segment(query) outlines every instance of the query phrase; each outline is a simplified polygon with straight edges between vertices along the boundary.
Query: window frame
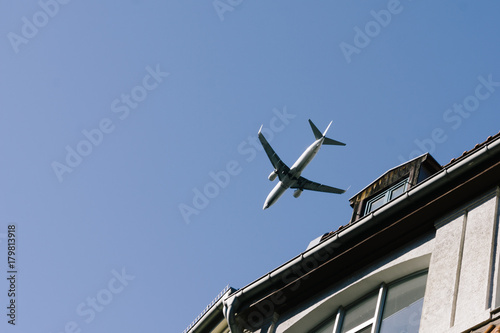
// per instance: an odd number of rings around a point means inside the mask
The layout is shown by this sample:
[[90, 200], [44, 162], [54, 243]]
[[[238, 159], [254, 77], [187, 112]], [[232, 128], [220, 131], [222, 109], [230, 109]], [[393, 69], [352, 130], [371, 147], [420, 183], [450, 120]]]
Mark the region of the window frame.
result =
[[[386, 204], [399, 196], [408, 190], [409, 179], [408, 177], [388, 188], [380, 193], [367, 200], [365, 205], [364, 212], [363, 216], [367, 215], [376, 210], [380, 208]], [[372, 210], [372, 205], [376, 202], [382, 198], [384, 199], [383, 203], [378, 207]], [[397, 196], [393, 196], [395, 190], [399, 189], [402, 186], [404, 186], [403, 193]]]
[[313, 333], [317, 332], [333, 321], [334, 321], [333, 330], [331, 333], [341, 333], [341, 331], [346, 313], [348, 310], [374, 294], [378, 293], [375, 311], [373, 317], [345, 332], [346, 333], [355, 333], [362, 329], [372, 325], [371, 333], [379, 333], [382, 323], [385, 305], [389, 288], [404, 282], [424, 275], [428, 275], [428, 269], [424, 269], [395, 280], [387, 284], [383, 283], [377, 288], [350, 303], [345, 307], [341, 306], [330, 316], [309, 332]]

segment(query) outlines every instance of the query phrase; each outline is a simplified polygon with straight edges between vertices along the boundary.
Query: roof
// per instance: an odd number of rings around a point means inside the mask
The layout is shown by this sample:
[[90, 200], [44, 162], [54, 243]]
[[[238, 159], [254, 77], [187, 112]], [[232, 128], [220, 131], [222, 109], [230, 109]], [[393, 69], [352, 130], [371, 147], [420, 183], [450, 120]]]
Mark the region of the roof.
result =
[[[365, 204], [368, 200], [386, 191], [396, 184], [400, 183], [401, 181], [406, 180], [406, 191], [442, 169], [438, 162], [428, 153], [426, 153], [389, 170], [372, 182], [349, 200], [350, 204], [353, 209], [353, 212], [350, 223], [352, 223], [364, 216]], [[387, 200], [394, 200], [392, 198]]]
[[[228, 284], [205, 308], [193, 321], [183, 332], [184, 333], [190, 332], [194, 332], [202, 321], [207, 321], [207, 325], [211, 324], [209, 322], [212, 318], [217, 322], [218, 317], [222, 317], [222, 311], [221, 313], [222, 305], [222, 297], [233, 292], [237, 289], [231, 288]], [[220, 313], [212, 313], [212, 317], [210, 312], [217, 312], [217, 308], [220, 308]]]
[[351, 201], [355, 199], [355, 197], [362, 193], [364, 191], [371, 186], [379, 179], [389, 174], [402, 167], [420, 159], [427, 156], [432, 156], [428, 153], [425, 153], [412, 159], [408, 161], [394, 167], [388, 170], [375, 180], [373, 181], [369, 184], [359, 191], [349, 199]]
[[456, 158], [451, 159], [449, 163], [443, 166], [443, 167], [447, 167], [452, 164], [461, 160], [465, 157], [476, 151], [480, 149], [488, 143], [494, 140], [499, 137], [500, 137], [500, 132], [492, 136], [489, 136], [484, 142], [476, 144], [472, 149], [463, 152], [462, 155]]

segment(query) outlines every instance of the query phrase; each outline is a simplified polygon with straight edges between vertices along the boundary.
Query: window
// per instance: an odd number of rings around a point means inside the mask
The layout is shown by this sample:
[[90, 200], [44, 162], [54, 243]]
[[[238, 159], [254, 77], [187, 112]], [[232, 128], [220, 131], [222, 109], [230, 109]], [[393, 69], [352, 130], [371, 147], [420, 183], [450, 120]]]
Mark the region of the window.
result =
[[364, 216], [375, 210], [379, 208], [386, 203], [392, 200], [402, 194], [407, 190], [408, 179], [406, 179], [392, 187], [371, 199], [367, 201]]
[[363, 332], [366, 330], [368, 333], [373, 324], [373, 320], [378, 299], [378, 295], [375, 293], [349, 307], [346, 311], [343, 317], [343, 321], [341, 333], [354, 332]]
[[397, 333], [401, 332], [414, 333], [418, 333], [427, 276], [427, 272], [412, 275], [394, 282], [388, 285], [382, 284], [380, 288], [347, 306], [339, 308], [335, 317], [322, 324], [320, 327], [312, 331], [314, 333]]

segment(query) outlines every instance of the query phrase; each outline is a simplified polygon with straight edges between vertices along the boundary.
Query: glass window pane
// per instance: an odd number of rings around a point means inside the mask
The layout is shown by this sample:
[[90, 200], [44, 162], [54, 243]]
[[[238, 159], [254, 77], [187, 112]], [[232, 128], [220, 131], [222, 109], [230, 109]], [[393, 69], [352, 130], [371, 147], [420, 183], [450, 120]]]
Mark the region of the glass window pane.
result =
[[315, 333], [334, 333], [333, 331], [335, 323], [335, 318], [333, 318], [326, 324], [318, 330], [315, 331]]
[[385, 304], [380, 333], [386, 333], [399, 332], [418, 333], [422, 308], [427, 274], [423, 274], [390, 287], [389, 287]]
[[348, 309], [346, 311], [344, 318], [341, 332], [343, 333], [373, 318], [375, 313], [376, 304], [378, 295], [376, 293], [356, 304]]
[[392, 190], [390, 200], [394, 199], [395, 198], [404, 193], [406, 185], [406, 183], [404, 183], [400, 185], [399, 186]]
[[385, 195], [378, 198], [373, 199], [373, 201], [369, 202], [369, 207], [367, 213], [367, 214], [377, 209], [382, 206], [385, 202], [386, 201], [386, 197]]

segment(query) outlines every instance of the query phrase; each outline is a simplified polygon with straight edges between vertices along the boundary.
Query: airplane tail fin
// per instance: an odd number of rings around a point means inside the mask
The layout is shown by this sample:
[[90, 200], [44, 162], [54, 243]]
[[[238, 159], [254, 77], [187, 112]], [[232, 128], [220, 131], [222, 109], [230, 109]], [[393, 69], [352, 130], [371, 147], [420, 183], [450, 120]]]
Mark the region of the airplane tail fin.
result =
[[323, 137], [323, 135], [310, 119], [309, 118], [309, 122], [313, 132], [316, 139], [317, 140]]
[[334, 140], [327, 137], [326, 138], [326, 134], [332, 123], [331, 121], [330, 123], [326, 129], [323, 134], [319, 131], [319, 130], [309, 118], [309, 122], [311, 126], [313, 132], [316, 139], [317, 140], [324, 137], [323, 145], [338, 145], [345, 146], [346, 144], [339, 141]]

